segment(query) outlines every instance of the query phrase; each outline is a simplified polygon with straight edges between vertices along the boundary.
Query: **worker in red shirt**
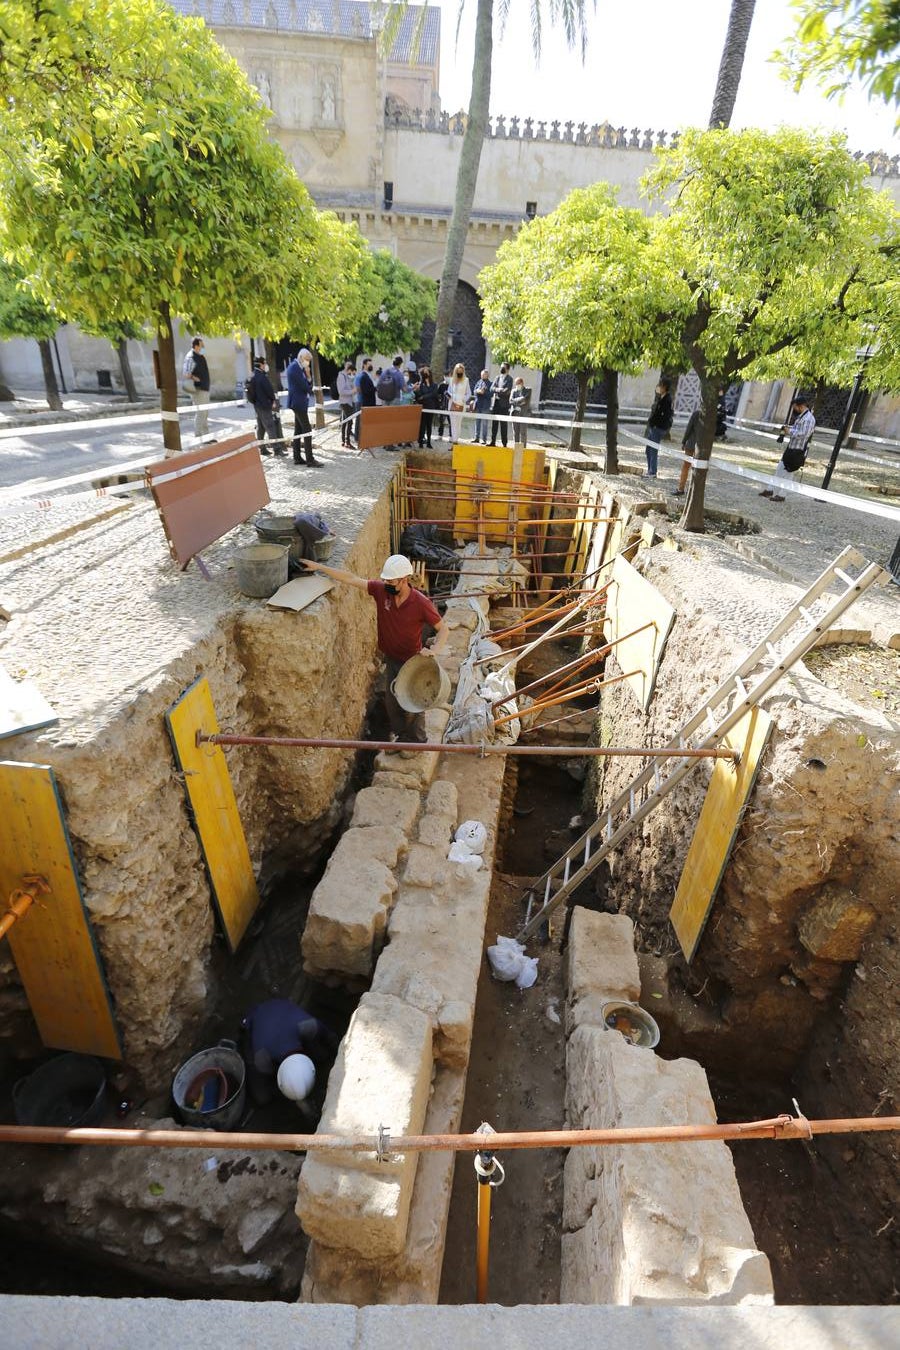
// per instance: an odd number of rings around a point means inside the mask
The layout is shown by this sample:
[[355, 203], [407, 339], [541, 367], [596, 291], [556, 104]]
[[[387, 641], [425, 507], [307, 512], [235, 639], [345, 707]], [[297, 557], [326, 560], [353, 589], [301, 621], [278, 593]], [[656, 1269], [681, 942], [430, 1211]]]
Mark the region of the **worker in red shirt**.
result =
[[[386, 558], [379, 580], [367, 580], [352, 573], [303, 559], [305, 569], [324, 575], [334, 581], [366, 590], [376, 604], [377, 624], [377, 644], [385, 659], [386, 686], [385, 691], [386, 710], [394, 738], [403, 741], [426, 741], [424, 714], [410, 714], [401, 707], [393, 694], [392, 685], [403, 664], [418, 653], [436, 658], [445, 650], [449, 637], [449, 630], [431, 600], [411, 585], [412, 565], [407, 557], [397, 554]], [[437, 633], [432, 646], [423, 649], [421, 632], [426, 625], [433, 627]]]

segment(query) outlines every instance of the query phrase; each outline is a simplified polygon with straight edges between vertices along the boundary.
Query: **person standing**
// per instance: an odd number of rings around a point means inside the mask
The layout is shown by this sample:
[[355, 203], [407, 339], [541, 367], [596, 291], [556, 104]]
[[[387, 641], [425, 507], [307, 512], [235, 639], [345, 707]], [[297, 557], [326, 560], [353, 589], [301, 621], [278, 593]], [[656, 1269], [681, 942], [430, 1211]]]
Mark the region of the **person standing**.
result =
[[500, 365], [500, 371], [492, 386], [491, 413], [495, 416], [492, 423], [490, 445], [496, 446], [498, 427], [503, 447], [508, 446], [508, 427], [507, 418], [509, 414], [511, 393], [513, 388], [513, 380], [509, 373], [509, 368], [507, 362]]
[[679, 497], [684, 495], [691, 467], [690, 459], [696, 449], [701, 409], [699, 405], [691, 412], [683, 434], [681, 448], [686, 456], [681, 468], [678, 485], [673, 491], [672, 495]]
[[670, 392], [670, 381], [663, 376], [656, 387], [655, 396], [645, 432], [646, 443], [645, 448], [647, 467], [646, 476], [655, 479], [657, 475], [659, 445], [662, 439], [670, 430], [673, 422], [673, 407]]
[[355, 398], [355, 367], [353, 361], [347, 360], [337, 377], [337, 393], [339, 404], [341, 427], [341, 444], [348, 448], [352, 447], [353, 441], [353, 421]]
[[313, 391], [311, 372], [311, 354], [308, 349], [302, 347], [287, 367], [288, 405], [294, 414], [293, 463], [298, 466], [304, 463], [302, 456], [305, 452], [305, 464], [311, 467], [321, 467], [321, 463], [313, 457], [311, 427], [308, 414], [309, 400]]
[[439, 396], [439, 387], [434, 384], [430, 368], [426, 366], [421, 368], [419, 385], [416, 394], [416, 400], [422, 408], [422, 416], [418, 444], [420, 448], [432, 448], [432, 429]]
[[252, 377], [248, 383], [248, 398], [255, 408], [257, 420], [257, 438], [260, 443], [260, 455], [268, 456], [274, 452], [261, 443], [267, 438], [273, 444], [275, 457], [285, 456], [277, 395], [268, 376], [268, 364], [264, 356], [254, 357]]
[[443, 439], [445, 428], [448, 424], [447, 406], [449, 385], [451, 377], [450, 372], [445, 372], [442, 379], [437, 386], [437, 393], [435, 425], [435, 434], [437, 439]]
[[527, 423], [521, 419], [530, 417], [532, 390], [526, 387], [521, 376], [515, 380], [510, 400], [510, 410], [513, 418], [514, 440], [515, 445], [525, 448], [527, 444]]
[[210, 400], [210, 375], [207, 361], [204, 354], [205, 350], [203, 340], [199, 337], [195, 337], [192, 342], [192, 360], [190, 376], [193, 386], [192, 399], [196, 409], [194, 425], [195, 438], [199, 439], [208, 433], [208, 415], [207, 406]]
[[364, 357], [362, 361], [360, 372], [356, 377], [355, 383], [357, 416], [355, 426], [355, 438], [358, 445], [360, 436], [360, 414], [363, 407], [376, 406], [377, 399], [374, 380], [372, 376], [373, 364], [372, 359]]
[[779, 490], [797, 472], [802, 469], [806, 461], [809, 443], [817, 425], [808, 398], [805, 394], [798, 394], [791, 405], [796, 418], [789, 427], [783, 429], [790, 436], [769, 487], [758, 494], [775, 502], [783, 502], [786, 498]]
[[461, 440], [463, 419], [462, 414], [468, 406], [472, 398], [471, 386], [462, 363], [457, 363], [453, 369], [448, 390], [448, 403], [450, 427], [450, 438], [453, 443]]
[[[435, 657], [443, 653], [449, 638], [449, 629], [430, 599], [411, 585], [412, 564], [403, 554], [387, 557], [378, 580], [367, 580], [347, 571], [331, 568], [321, 563], [304, 560], [303, 565], [307, 570], [319, 573], [337, 582], [365, 590], [376, 604], [378, 646], [385, 659], [385, 705], [392, 733], [399, 740], [426, 741], [424, 714], [410, 714], [401, 707], [393, 693], [392, 686], [403, 664], [417, 653]], [[422, 630], [427, 624], [437, 631], [433, 646], [423, 649]]]
[[490, 376], [488, 370], [482, 370], [480, 379], [476, 383], [474, 389], [474, 410], [476, 414], [474, 444], [488, 444], [489, 419], [487, 415], [490, 411], [492, 397]]

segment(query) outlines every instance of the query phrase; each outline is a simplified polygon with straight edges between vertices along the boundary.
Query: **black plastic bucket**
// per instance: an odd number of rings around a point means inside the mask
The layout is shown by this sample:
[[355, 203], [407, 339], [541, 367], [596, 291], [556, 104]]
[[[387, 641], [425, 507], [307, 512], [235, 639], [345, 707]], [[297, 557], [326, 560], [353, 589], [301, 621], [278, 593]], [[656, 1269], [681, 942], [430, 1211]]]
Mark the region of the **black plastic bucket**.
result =
[[65, 1053], [50, 1060], [16, 1083], [12, 1092], [15, 1117], [19, 1125], [73, 1128], [98, 1124], [105, 1111], [106, 1073], [103, 1063], [95, 1057], [72, 1053]]

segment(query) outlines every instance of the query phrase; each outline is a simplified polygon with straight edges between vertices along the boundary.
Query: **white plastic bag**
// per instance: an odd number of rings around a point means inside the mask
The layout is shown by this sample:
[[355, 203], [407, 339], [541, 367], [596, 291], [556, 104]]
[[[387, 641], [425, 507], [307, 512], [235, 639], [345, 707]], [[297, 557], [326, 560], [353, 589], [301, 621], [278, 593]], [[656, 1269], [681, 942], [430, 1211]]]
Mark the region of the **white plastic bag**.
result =
[[451, 846], [448, 855], [448, 861], [460, 863], [475, 870], [480, 869], [483, 861], [480, 855], [472, 852], [463, 842], [454, 842]]
[[467, 820], [460, 825], [456, 831], [454, 838], [457, 843], [462, 844], [473, 854], [483, 854], [487, 840], [487, 832], [485, 826], [478, 820]]
[[497, 943], [486, 950], [492, 972], [497, 979], [506, 982], [515, 982], [520, 989], [530, 988], [536, 982], [538, 959], [526, 957], [524, 946], [512, 938], [498, 936]]

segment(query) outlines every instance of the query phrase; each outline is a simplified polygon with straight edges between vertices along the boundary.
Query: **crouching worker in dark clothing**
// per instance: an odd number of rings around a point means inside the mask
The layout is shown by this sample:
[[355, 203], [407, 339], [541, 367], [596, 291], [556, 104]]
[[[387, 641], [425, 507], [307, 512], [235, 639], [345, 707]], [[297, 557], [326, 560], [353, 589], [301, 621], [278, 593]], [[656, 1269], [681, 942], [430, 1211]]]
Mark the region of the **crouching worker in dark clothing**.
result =
[[272, 1102], [277, 1087], [285, 1096], [301, 1105], [311, 1093], [315, 1084], [316, 1068], [329, 1065], [337, 1050], [340, 1040], [331, 1029], [298, 1005], [287, 999], [271, 999], [253, 1007], [243, 1021], [244, 1049], [249, 1095], [258, 1106]]

